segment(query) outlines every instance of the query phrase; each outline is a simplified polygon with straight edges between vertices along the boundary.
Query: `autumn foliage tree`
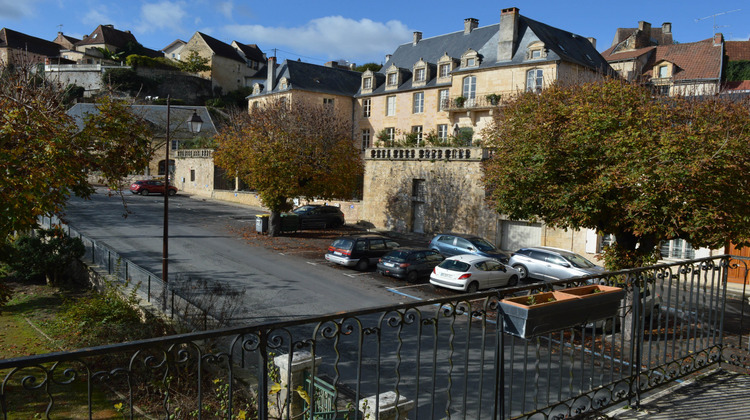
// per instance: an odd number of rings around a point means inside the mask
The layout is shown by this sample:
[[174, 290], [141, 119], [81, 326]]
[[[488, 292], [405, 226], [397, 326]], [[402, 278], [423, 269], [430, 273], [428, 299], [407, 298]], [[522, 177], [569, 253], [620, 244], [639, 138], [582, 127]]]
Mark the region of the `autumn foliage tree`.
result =
[[67, 114], [63, 103], [64, 91], [58, 86], [49, 84], [29, 71], [22, 69], [0, 69], [0, 113], [2, 120], [0, 124], [0, 183], [0, 236], [5, 244], [15, 231], [24, 231], [35, 227], [38, 216], [62, 213], [69, 196], [87, 197], [94, 192], [88, 175], [96, 173], [104, 183], [115, 187], [122, 176], [141, 170], [147, 165], [150, 155], [150, 134], [140, 118], [129, 112], [129, 104], [105, 98], [98, 104], [99, 114], [87, 118], [81, 130]]
[[496, 210], [516, 220], [538, 220], [557, 228], [590, 228], [615, 236], [616, 244], [605, 251], [605, 265], [611, 269], [634, 267], [652, 262], [660, 242], [676, 238], [684, 239], [694, 246], [719, 248], [730, 242], [750, 244], [750, 213], [747, 206], [750, 201], [750, 105], [714, 97], [700, 99], [655, 97], [645, 88], [615, 80], [571, 86], [552, 86], [539, 94], [526, 93], [502, 108], [494, 123], [484, 134], [489, 146], [497, 149], [485, 166], [485, 184]]
[[272, 102], [253, 110], [251, 114], [237, 113], [233, 116], [231, 125], [218, 137], [218, 147], [214, 154], [215, 163], [231, 174], [235, 174], [258, 192], [263, 203], [271, 212], [269, 234], [278, 235], [280, 224], [280, 212], [291, 210], [291, 199], [298, 197], [328, 199], [351, 198], [363, 172], [363, 164], [359, 152], [353, 144], [350, 119], [336, 113], [333, 107], [300, 102], [288, 106], [281, 102]]

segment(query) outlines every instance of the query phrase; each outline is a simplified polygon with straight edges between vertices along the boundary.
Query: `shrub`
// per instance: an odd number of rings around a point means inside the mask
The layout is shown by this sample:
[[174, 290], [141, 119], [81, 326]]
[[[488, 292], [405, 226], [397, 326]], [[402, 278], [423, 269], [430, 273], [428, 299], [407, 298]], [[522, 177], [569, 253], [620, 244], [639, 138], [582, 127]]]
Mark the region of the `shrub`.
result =
[[50, 283], [56, 284], [64, 280], [63, 276], [73, 261], [78, 259], [84, 255], [85, 248], [80, 238], [72, 238], [68, 236], [57, 226], [50, 229], [37, 230], [35, 235], [25, 235], [18, 238], [11, 244], [6, 263], [16, 278], [22, 281], [39, 281], [45, 279]]

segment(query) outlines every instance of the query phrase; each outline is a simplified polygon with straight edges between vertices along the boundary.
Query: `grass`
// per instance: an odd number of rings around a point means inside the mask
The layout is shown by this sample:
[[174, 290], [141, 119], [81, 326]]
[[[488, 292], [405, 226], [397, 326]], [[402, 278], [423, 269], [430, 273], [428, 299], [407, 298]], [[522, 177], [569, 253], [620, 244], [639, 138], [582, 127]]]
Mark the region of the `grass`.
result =
[[[57, 314], [64, 297], [76, 297], [90, 292], [79, 290], [66, 290], [44, 285], [9, 283], [14, 289], [14, 296], [0, 312], [0, 355], [0, 359], [14, 358], [63, 350], [60, 344], [50, 339], [51, 331], [45, 331], [45, 324]], [[33, 374], [37, 381], [32, 386], [39, 386], [44, 379], [41, 370], [28, 368], [14, 374], [5, 384], [8, 419], [23, 419], [46, 418], [44, 414], [50, 401], [50, 394], [53, 402], [52, 418], [61, 419], [88, 418], [87, 385], [84, 379], [80, 378], [68, 385], [57, 385], [54, 381], [46, 382], [49, 386], [49, 395], [46, 385], [34, 390], [22, 389], [20, 379]], [[119, 419], [123, 416], [114, 409], [114, 404], [119, 402], [114, 395], [110, 395], [102, 388], [94, 385], [92, 395], [92, 410], [94, 419]], [[57, 369], [56, 382], [64, 380], [61, 369]], [[0, 378], [5, 379], [9, 371], [0, 371]]]

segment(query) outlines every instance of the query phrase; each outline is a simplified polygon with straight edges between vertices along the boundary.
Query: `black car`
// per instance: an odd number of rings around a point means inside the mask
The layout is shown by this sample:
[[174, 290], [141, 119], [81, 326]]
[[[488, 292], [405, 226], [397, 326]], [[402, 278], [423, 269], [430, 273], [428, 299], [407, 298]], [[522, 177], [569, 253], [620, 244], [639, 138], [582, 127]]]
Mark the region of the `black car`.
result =
[[377, 263], [378, 259], [390, 251], [399, 247], [398, 243], [386, 237], [380, 235], [366, 234], [368, 235], [344, 236], [335, 239], [328, 249], [324, 259], [330, 262], [349, 267], [354, 267], [358, 270], [363, 271], [367, 269], [371, 265]]
[[457, 255], [471, 254], [494, 258], [505, 264], [509, 261], [509, 255], [499, 249], [493, 244], [485, 239], [475, 235], [452, 233], [443, 233], [435, 236], [429, 244], [429, 248], [435, 250], [445, 257], [449, 257]]
[[432, 271], [444, 258], [436, 251], [428, 249], [414, 249], [404, 248], [391, 251], [383, 256], [379, 261], [377, 265], [377, 272], [384, 275], [392, 276], [398, 278], [405, 279], [410, 282], [414, 282], [421, 278], [429, 276]]
[[293, 210], [292, 213], [296, 214], [299, 218], [299, 224], [301, 229], [310, 228], [333, 228], [343, 226], [345, 222], [345, 216], [339, 207], [324, 205], [304, 205]]

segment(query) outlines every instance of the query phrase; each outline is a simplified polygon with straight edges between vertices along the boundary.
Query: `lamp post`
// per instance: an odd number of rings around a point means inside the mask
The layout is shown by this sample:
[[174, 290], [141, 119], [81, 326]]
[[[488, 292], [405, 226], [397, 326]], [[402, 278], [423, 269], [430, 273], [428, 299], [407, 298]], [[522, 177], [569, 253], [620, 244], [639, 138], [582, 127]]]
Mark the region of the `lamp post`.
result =
[[[163, 293], [162, 306], [162, 310], [166, 311], [168, 275], [168, 225], [169, 179], [170, 168], [169, 161], [169, 157], [171, 145], [170, 134], [170, 116], [171, 112], [170, 97], [168, 94], [167, 99], [166, 138], [166, 148], [164, 168], [165, 173], [164, 208], [163, 239], [162, 268]], [[201, 129], [203, 121], [194, 108], [192, 116], [187, 121], [188, 130], [192, 133], [198, 133]]]

